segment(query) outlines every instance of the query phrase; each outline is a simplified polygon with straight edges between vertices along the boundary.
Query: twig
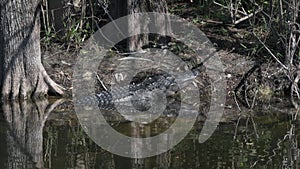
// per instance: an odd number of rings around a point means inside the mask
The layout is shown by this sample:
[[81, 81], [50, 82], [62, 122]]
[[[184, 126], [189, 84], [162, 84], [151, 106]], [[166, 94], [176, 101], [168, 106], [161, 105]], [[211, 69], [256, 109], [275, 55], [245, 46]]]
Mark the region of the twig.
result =
[[257, 128], [255, 122], [252, 115], [251, 117], [250, 115], [251, 120], [254, 130], [257, 140], [259, 137], [257, 130]]
[[262, 42], [260, 38], [253, 32], [252, 32], [254, 35], [259, 41], [263, 46], [275, 60], [285, 69], [288, 70], [288, 68], [275, 56], [272, 52], [264, 43], [265, 42]]
[[297, 109], [297, 110], [293, 118], [293, 120], [297, 120], [297, 117], [300, 109]]
[[144, 61], [148, 61], [152, 63], [155, 62], [153, 60], [145, 58], [133, 57], [123, 57], [125, 58], [117, 59], [121, 61], [126, 60], [137, 60]]
[[245, 85], [244, 96], [245, 100], [248, 107], [249, 108], [251, 108], [247, 97], [247, 83], [246, 85], [247, 81], [245, 81], [244, 87]]
[[[116, 52], [120, 55], [128, 55], [141, 54], [147, 53], [147, 51], [145, 50], [140, 50], [142, 51], [128, 52], [123, 52], [125, 53]], [[122, 59], [123, 59], [123, 58], [122, 57]]]
[[240, 112], [241, 110], [241, 109], [237, 101], [236, 94], [236, 92], [234, 92], [234, 100], [239, 110]]
[[[213, 3], [217, 5], [226, 9], [229, 9], [230, 11], [230, 8], [217, 2], [213, 1]], [[248, 14], [243, 12], [243, 11], [238, 10], [237, 9], [238, 13], [245, 15], [246, 15]]]
[[107, 9], [108, 5], [105, 1], [104, 3], [99, 0], [98, 1], [100, 5], [104, 11], [108, 16], [111, 21], [120, 34], [124, 37], [126, 37], [119, 27], [115, 22], [115, 21], [111, 15], [110, 14], [108, 10]]
[[294, 98], [293, 93], [296, 92], [298, 99], [299, 97], [300, 99], [297, 85], [298, 83], [300, 78], [300, 74], [298, 73], [295, 79], [292, 84], [291, 89], [291, 94], [290, 98], [291, 96], [291, 101], [294, 107], [297, 109], [299, 108], [299, 105], [295, 102]]
[[106, 92], [108, 90], [106, 86], [104, 85], [103, 80], [102, 82], [100, 78], [97, 73], [98, 72], [95, 72], [97, 79], [105, 90]]
[[235, 24], [239, 24], [239, 23], [244, 21], [252, 17], [258, 13], [262, 11], [262, 9], [259, 9], [253, 13], [250, 14], [242, 18], [241, 18], [233, 23], [233, 24], [237, 25]]
[[235, 140], [237, 136], [237, 132], [240, 121], [243, 116], [246, 117], [248, 117], [248, 114], [244, 113], [243, 114], [242, 112], [238, 118], [236, 126], [235, 127], [234, 138]]
[[[243, 77], [242, 79], [234, 90], [235, 94], [238, 93], [239, 89], [243, 86], [247, 87], [246, 84], [247, 82], [247, 78], [257, 69], [261, 70], [260, 69], [260, 65], [259, 64], [255, 64]], [[243, 101], [238, 97], [235, 97], [242, 102], [243, 105], [244, 103], [244, 106], [248, 106], [246, 107], [251, 108], [249, 103], [247, 99], [247, 93], [246, 95], [247, 90], [246, 92], [247, 89], [245, 89], [245, 102]], [[248, 105], [245, 105], [246, 104]]]
[[232, 0], [230, 0], [230, 8], [229, 8], [232, 21], [233, 24], [235, 21], [233, 11], [233, 5]]
[[251, 109], [253, 109], [255, 102], [258, 91], [259, 90], [255, 90], [255, 92], [253, 100], [251, 105]]
[[234, 133], [234, 139], [236, 139], [237, 135], [237, 131], [240, 121], [240, 120], [242, 116], [242, 114], [238, 119], [237, 123], [235, 127], [235, 133], [234, 131], [235, 135]]

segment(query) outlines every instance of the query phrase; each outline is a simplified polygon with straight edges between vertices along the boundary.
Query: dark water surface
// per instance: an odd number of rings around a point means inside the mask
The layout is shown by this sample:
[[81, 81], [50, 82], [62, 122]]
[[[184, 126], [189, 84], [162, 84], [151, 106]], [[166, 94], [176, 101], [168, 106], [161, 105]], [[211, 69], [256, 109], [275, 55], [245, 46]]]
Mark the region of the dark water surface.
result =
[[[298, 168], [299, 164], [299, 147], [297, 143], [299, 140], [299, 122], [292, 120], [292, 115], [275, 112], [259, 112], [245, 113], [238, 119], [233, 119], [227, 122], [221, 122], [211, 138], [204, 143], [198, 143], [198, 138], [201, 128], [201, 122], [196, 123], [193, 130], [179, 144], [169, 151], [153, 157], [141, 159], [132, 159], [118, 156], [104, 150], [93, 142], [85, 133], [76, 120], [74, 112], [59, 111], [61, 112], [47, 112], [48, 106], [38, 106], [24, 109], [24, 105], [18, 106], [12, 106], [10, 110], [6, 107], [2, 108], [0, 124], [0, 168], [14, 168], [18, 169], [27, 168], [38, 168], [65, 169], [76, 168], [85, 169], [89, 168], [104, 169], [129, 169], [133, 168], [148, 169], [163, 169], [168, 168], [183, 169], [204, 168], [202, 169], [227, 168], [276, 168]], [[167, 119], [164, 123], [160, 122], [156, 124], [135, 126], [136, 124], [130, 122], [116, 121], [110, 123], [120, 132], [129, 136], [134, 129], [142, 134], [148, 131], [159, 131], [160, 125], [167, 124]]]

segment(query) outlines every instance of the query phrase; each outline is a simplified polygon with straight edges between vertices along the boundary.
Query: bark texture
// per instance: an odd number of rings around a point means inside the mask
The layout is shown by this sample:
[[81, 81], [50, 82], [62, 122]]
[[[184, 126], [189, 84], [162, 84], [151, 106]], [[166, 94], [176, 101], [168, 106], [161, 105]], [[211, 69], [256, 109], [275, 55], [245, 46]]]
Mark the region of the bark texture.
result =
[[136, 51], [141, 50], [142, 46], [143, 46], [148, 43], [148, 35], [144, 34], [140, 34], [141, 30], [147, 30], [148, 24], [146, 20], [143, 19], [145, 18], [141, 18], [137, 15], [134, 15], [134, 13], [137, 13], [146, 12], [150, 9], [148, 9], [148, 5], [146, 0], [127, 0], [128, 12], [128, 14], [132, 14], [129, 20], [128, 30], [131, 32], [136, 33], [141, 35], [137, 35], [130, 37], [128, 43], [128, 47], [129, 51]]
[[63, 89], [59, 86], [49, 77], [44, 68], [41, 61], [40, 38], [40, 5], [38, 0], [1, 0], [0, 4], [0, 79], [1, 99], [25, 99], [29, 97], [37, 97], [46, 95], [49, 91], [56, 94], [63, 94]]
[[[128, 4], [127, 3], [128, 9], [128, 14], [131, 14], [143, 12], [150, 12], [167, 13], [168, 9], [166, 0], [127, 0]], [[157, 41], [162, 44], [166, 44], [167, 42], [167, 38], [160, 36], [154, 36], [150, 37], [149, 35], [142, 34], [140, 35], [136, 35], [130, 38], [129, 37], [128, 45], [129, 51], [134, 51], [141, 50], [141, 48], [149, 42], [149, 39], [156, 41]], [[133, 14], [129, 21], [128, 29], [132, 32], [137, 33], [141, 32], [141, 30], [147, 30], [148, 26], [148, 22], [143, 18], [139, 18], [138, 16], [134, 15]], [[160, 32], [170, 32], [171, 30], [171, 26], [169, 22], [165, 22], [166, 20], [169, 21], [169, 18], [165, 18], [157, 17], [156, 20], [156, 24], [158, 27], [158, 29], [163, 30]]]

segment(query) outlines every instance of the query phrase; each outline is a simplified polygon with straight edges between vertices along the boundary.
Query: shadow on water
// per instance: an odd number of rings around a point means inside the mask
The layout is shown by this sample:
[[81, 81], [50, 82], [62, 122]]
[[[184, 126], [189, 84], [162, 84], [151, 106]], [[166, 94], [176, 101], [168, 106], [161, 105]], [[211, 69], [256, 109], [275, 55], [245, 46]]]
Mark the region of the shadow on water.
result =
[[[135, 168], [146, 169], [159, 168], [163, 169], [172, 168], [205, 168], [209, 169], [214, 168], [298, 168], [299, 164], [299, 156], [300, 152], [298, 144], [299, 138], [299, 120], [295, 119], [295, 115], [272, 112], [258, 112], [244, 113], [236, 118], [226, 122], [221, 122], [218, 128], [210, 139], [203, 144], [198, 143], [198, 138], [203, 122], [200, 121], [195, 124], [193, 130], [176, 146], [165, 153], [148, 158], [138, 159], [121, 157], [110, 153], [102, 149], [93, 142], [85, 133], [78, 122], [71, 104], [66, 103], [55, 108], [61, 101], [57, 101], [51, 104], [45, 101], [33, 102], [12, 103], [1, 105], [0, 128], [0, 168], [22, 169], [23, 168], [48, 168], [59, 169], [70, 168], [125, 169]], [[115, 129], [128, 135], [139, 133], [147, 135], [154, 133], [163, 125], [168, 126], [168, 120], [161, 119], [150, 125], [130, 122], [118, 117], [119, 118], [110, 118], [110, 123]]]

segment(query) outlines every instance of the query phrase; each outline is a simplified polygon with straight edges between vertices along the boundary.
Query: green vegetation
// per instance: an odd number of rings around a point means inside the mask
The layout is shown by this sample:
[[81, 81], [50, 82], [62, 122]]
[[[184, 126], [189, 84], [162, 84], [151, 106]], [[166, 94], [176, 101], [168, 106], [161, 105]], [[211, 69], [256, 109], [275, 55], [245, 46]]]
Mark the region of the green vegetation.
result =
[[79, 49], [83, 45], [85, 40], [89, 38], [98, 28], [101, 24], [105, 23], [105, 13], [101, 7], [97, 0], [90, 0], [85, 3], [80, 2], [80, 4], [75, 4], [75, 0], [72, 4], [70, 3], [60, 4], [60, 8], [53, 9], [49, 8], [49, 3], [60, 3], [60, 1], [55, 2], [53, 1], [48, 1], [48, 4], [41, 5], [43, 9], [42, 16], [42, 44], [46, 49], [50, 47], [54, 43], [60, 44], [63, 47], [67, 49]]

